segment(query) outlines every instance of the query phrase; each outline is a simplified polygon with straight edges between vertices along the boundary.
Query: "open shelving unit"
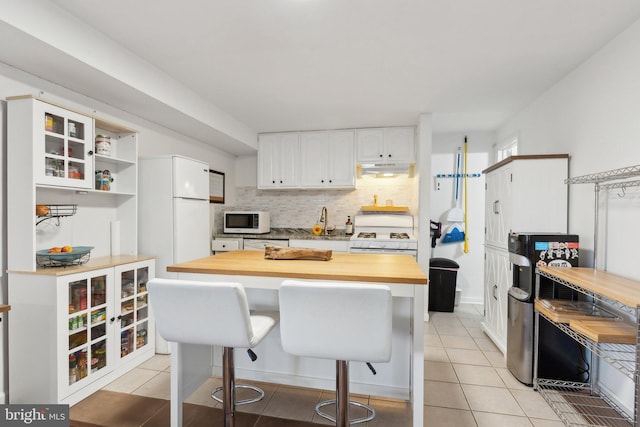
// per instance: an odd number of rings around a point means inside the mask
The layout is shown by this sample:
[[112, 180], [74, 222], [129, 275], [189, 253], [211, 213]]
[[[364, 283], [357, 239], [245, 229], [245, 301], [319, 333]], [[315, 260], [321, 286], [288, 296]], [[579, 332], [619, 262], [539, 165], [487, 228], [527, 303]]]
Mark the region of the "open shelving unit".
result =
[[[536, 299], [541, 295], [541, 278], [545, 278], [555, 285], [559, 285], [580, 293], [597, 308], [605, 303], [607, 308], [614, 307], [625, 319], [613, 318], [608, 321], [612, 329], [619, 328], [622, 334], [630, 335], [630, 329], [634, 329], [635, 344], [627, 344], [594, 340], [577, 331], [570, 321], [556, 322], [543, 310], [536, 309], [535, 356], [534, 385], [540, 394], [555, 411], [564, 423], [569, 426], [638, 426], [638, 399], [640, 383], [638, 378], [639, 364], [637, 357], [640, 344], [638, 340], [640, 326], [640, 282], [591, 268], [566, 268], [538, 267], [536, 271]], [[591, 370], [596, 369], [593, 360], [599, 358], [624, 375], [635, 382], [634, 411], [632, 416], [624, 410], [602, 389], [598, 385], [596, 375], [590, 373], [588, 382], [579, 382], [565, 381], [552, 378], [538, 378], [537, 367], [538, 326], [541, 316], [592, 353]]]
[[636, 177], [640, 177], [640, 165], [636, 165], [580, 176], [566, 179], [565, 184], [594, 184], [594, 192], [595, 196], [594, 205], [594, 245], [593, 252], [594, 254], [593, 265], [598, 267], [598, 245], [599, 223], [599, 214], [600, 190], [618, 189], [621, 191], [620, 196], [624, 197], [627, 188], [640, 186], [640, 179], [631, 179]]

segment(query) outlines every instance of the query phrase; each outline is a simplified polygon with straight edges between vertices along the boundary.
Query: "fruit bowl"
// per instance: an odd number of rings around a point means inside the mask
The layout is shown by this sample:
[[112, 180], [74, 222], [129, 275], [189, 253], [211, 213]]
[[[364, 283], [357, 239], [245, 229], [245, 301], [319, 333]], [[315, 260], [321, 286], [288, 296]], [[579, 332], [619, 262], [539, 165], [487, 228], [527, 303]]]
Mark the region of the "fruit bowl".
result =
[[48, 248], [36, 252], [36, 261], [39, 267], [64, 267], [72, 265], [80, 265], [86, 263], [89, 259], [91, 250], [95, 247], [85, 246], [74, 246], [70, 252], [60, 252], [50, 253]]

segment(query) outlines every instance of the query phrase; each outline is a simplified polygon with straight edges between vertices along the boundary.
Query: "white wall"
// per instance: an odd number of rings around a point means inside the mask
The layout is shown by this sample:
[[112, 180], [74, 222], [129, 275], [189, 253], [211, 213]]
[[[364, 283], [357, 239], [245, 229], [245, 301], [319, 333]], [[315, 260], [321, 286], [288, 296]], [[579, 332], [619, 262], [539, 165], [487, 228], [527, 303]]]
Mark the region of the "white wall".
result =
[[[570, 176], [580, 176], [640, 164], [640, 57], [638, 49], [640, 45], [640, 21], [638, 21], [498, 130], [499, 138], [519, 133], [519, 154], [548, 153], [571, 153]], [[618, 197], [618, 191], [601, 192], [600, 223], [601, 236], [598, 246], [598, 267], [613, 273], [640, 280], [640, 271], [637, 267], [637, 243], [640, 239], [640, 187], [627, 189], [625, 198]], [[594, 232], [594, 184], [571, 185], [569, 199], [569, 232], [579, 234], [581, 247], [580, 266], [593, 266]], [[632, 413], [633, 407], [633, 382], [614, 371], [605, 363], [601, 363], [600, 377], [604, 387], [617, 391], [620, 402]]]
[[[480, 173], [490, 165], [490, 155], [495, 137], [493, 132], [470, 132], [466, 134], [457, 133], [437, 134], [433, 135], [433, 143], [431, 161], [431, 199], [430, 220], [442, 222], [442, 237], [454, 223], [447, 222], [447, 215], [455, 205], [455, 179], [450, 178], [435, 179], [436, 174], [455, 174], [458, 147], [463, 149], [465, 134], [467, 138], [468, 164], [467, 174]], [[463, 243], [442, 243], [442, 238], [436, 242], [436, 246], [432, 251], [432, 257], [440, 257], [455, 260], [460, 266], [457, 277], [457, 286], [462, 290], [461, 302], [468, 303], [483, 304], [484, 298], [484, 214], [485, 180], [483, 175], [476, 178], [467, 178], [468, 225], [465, 231], [469, 241], [469, 250], [465, 254], [463, 250]], [[462, 178], [459, 183], [459, 207], [464, 210], [464, 186]], [[461, 174], [463, 171], [465, 162], [461, 160]]]

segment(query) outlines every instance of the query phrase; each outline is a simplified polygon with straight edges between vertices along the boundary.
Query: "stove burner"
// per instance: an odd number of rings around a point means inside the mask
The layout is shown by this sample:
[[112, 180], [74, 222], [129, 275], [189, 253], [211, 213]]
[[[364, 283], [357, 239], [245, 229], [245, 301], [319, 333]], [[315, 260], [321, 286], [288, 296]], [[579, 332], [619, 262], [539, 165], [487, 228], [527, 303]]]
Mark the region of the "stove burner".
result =
[[409, 239], [409, 235], [406, 233], [390, 233], [390, 238], [393, 239]]
[[375, 239], [376, 237], [376, 233], [374, 232], [360, 232], [357, 237], [360, 238], [371, 238]]

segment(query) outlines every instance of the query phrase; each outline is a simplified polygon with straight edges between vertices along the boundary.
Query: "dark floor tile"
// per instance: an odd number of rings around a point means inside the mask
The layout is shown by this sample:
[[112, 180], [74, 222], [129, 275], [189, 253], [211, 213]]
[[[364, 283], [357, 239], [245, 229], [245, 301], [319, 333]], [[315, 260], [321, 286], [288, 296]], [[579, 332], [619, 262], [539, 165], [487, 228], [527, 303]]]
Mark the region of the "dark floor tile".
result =
[[70, 408], [70, 419], [77, 423], [82, 422], [107, 427], [140, 427], [157, 413], [163, 406], [168, 405], [168, 401], [165, 400], [108, 391], [100, 390]]
[[70, 422], [69, 427], [102, 427], [102, 426], [95, 424], [83, 422], [82, 421], [70, 420]]
[[323, 425], [309, 422], [286, 419], [277, 418], [265, 416], [261, 416], [255, 425], [255, 427], [319, 427]]
[[[189, 404], [184, 404], [183, 409], [184, 407], [183, 423], [185, 427], [209, 427], [224, 426], [224, 415], [221, 409]], [[259, 417], [259, 415], [247, 413], [235, 412], [235, 427], [254, 427]]]

